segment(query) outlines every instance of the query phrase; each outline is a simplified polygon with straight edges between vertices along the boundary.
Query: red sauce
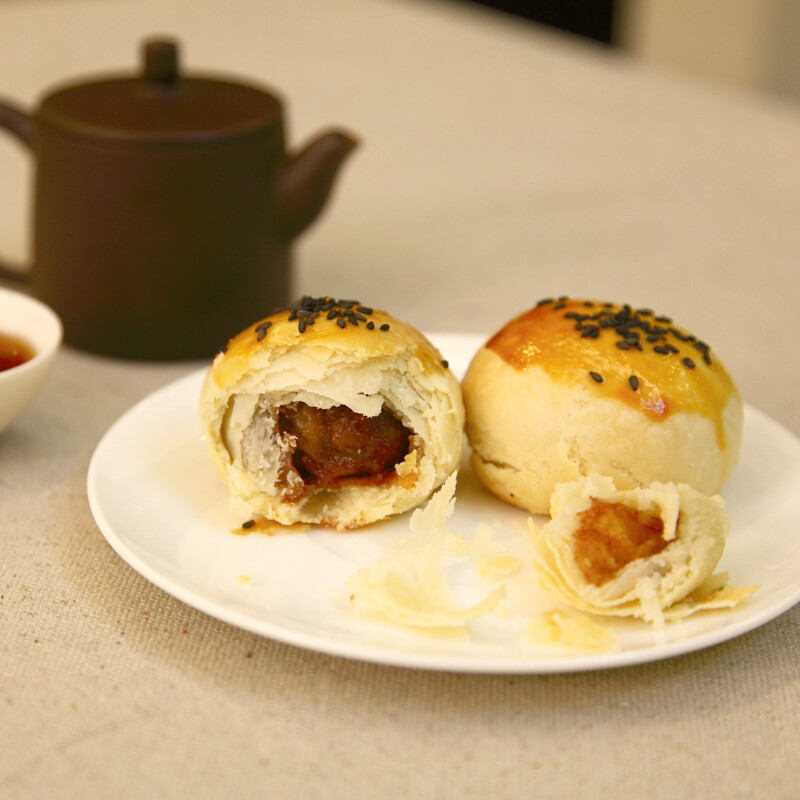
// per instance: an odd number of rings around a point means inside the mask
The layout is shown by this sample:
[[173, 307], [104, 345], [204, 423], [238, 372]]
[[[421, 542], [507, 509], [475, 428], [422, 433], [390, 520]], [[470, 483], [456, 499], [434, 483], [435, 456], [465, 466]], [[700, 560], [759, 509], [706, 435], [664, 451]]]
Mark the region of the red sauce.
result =
[[20, 365], [33, 358], [35, 353], [32, 347], [18, 337], [0, 333], [0, 371], [4, 371]]

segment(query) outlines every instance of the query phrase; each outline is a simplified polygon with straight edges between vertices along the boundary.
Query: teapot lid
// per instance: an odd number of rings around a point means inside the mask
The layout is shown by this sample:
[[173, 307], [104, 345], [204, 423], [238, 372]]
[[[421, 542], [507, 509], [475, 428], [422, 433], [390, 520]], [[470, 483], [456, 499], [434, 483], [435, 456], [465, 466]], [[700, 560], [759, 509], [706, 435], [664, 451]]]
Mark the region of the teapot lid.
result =
[[47, 96], [40, 105], [39, 120], [72, 133], [91, 137], [127, 141], [160, 142], [212, 141], [253, 132], [281, 124], [281, 102], [257, 87], [210, 78], [185, 77], [178, 72], [178, 45], [172, 40], [146, 40], [143, 49], [143, 68], [140, 76], [116, 78], [69, 86]]

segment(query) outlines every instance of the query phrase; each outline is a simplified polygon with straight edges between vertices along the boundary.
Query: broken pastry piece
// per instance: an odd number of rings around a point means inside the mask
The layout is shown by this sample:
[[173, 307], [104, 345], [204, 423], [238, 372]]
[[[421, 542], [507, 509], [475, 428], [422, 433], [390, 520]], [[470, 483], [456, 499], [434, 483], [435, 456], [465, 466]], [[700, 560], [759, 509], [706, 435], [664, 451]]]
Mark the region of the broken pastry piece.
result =
[[558, 485], [551, 499], [551, 520], [539, 529], [531, 520], [529, 524], [537, 553], [536, 566], [546, 587], [556, 592], [567, 604], [584, 612], [608, 616], [640, 618], [659, 627], [669, 620], [680, 619], [702, 608], [731, 607], [747, 597], [756, 588], [737, 589], [727, 586], [727, 575], [714, 575], [725, 546], [730, 524], [722, 498], [705, 496], [687, 485], [656, 482], [645, 488], [617, 490], [612, 479], [595, 474], [577, 481]]
[[278, 311], [238, 333], [214, 359], [200, 393], [200, 418], [213, 460], [231, 493], [231, 509], [243, 519], [264, 518], [286, 526], [298, 523], [321, 523], [349, 530], [419, 506], [458, 467], [462, 448], [464, 413], [459, 383], [438, 351], [421, 332], [383, 312], [350, 300], [304, 297], [289, 308]]

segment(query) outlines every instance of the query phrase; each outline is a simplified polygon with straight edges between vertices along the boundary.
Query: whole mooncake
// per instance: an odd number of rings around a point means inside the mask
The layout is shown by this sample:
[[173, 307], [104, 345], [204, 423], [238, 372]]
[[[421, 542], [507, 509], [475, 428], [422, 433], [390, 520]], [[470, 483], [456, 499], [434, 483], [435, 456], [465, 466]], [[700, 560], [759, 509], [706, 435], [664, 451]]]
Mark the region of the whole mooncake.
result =
[[737, 387], [710, 346], [666, 317], [627, 305], [572, 299], [546, 300], [510, 321], [481, 347], [471, 362], [462, 383], [466, 414], [466, 431], [472, 450], [472, 464], [480, 480], [500, 498], [535, 513], [547, 514], [556, 485], [596, 473], [611, 477], [619, 489], [647, 486], [656, 481], [686, 484], [704, 494], [718, 493], [739, 460], [743, 424], [743, 404]]

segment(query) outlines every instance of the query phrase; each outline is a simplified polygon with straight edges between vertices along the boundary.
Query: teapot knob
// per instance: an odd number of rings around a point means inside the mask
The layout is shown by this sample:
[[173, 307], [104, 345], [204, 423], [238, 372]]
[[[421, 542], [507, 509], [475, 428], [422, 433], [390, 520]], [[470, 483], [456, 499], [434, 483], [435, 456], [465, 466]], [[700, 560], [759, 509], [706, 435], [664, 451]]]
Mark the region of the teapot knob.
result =
[[178, 48], [176, 42], [169, 40], [152, 40], [145, 43], [144, 48], [144, 79], [149, 82], [166, 86], [174, 85], [178, 78]]

